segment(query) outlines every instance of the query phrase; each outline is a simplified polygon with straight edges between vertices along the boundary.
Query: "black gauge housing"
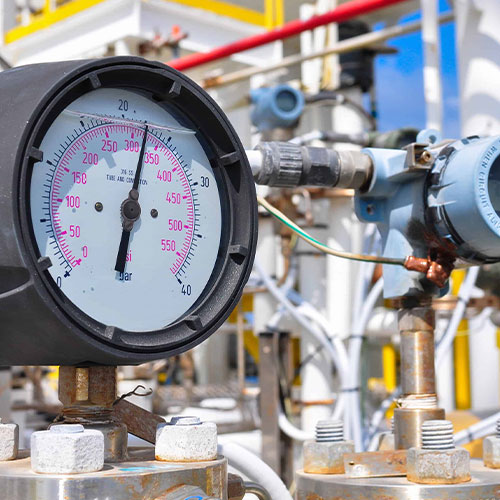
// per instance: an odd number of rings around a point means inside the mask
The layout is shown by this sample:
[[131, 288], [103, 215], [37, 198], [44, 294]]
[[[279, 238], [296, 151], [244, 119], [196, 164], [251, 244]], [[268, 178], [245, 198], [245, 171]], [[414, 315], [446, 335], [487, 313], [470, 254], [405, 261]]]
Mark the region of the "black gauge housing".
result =
[[[254, 183], [244, 150], [233, 128], [222, 111], [206, 92], [184, 75], [162, 64], [133, 57], [114, 57], [105, 59], [38, 64], [16, 68], [0, 73], [0, 170], [2, 177], [0, 184], [0, 306], [1, 336], [0, 366], [17, 365], [136, 364], [167, 357], [186, 351], [208, 338], [227, 318], [239, 300], [253, 264], [257, 235], [257, 208]], [[208, 157], [218, 184], [222, 214], [222, 231], [217, 261], [209, 281], [200, 297], [186, 314], [164, 329], [150, 332], [131, 332], [100, 323], [82, 312], [62, 294], [47, 271], [50, 261], [39, 254], [30, 219], [30, 182], [33, 165], [43, 159], [43, 151], [39, 149], [44, 135], [57, 116], [72, 102], [87, 92], [105, 87], [124, 88], [137, 92], [174, 111], [193, 128]]]

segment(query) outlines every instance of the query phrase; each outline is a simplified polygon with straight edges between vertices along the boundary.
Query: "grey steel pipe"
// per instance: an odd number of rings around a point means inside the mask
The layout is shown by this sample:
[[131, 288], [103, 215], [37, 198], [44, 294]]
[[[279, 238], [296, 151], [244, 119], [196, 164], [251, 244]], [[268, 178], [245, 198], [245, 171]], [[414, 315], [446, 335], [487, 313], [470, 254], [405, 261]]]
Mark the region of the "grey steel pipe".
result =
[[435, 315], [432, 307], [419, 307], [410, 309], [402, 309], [399, 313], [399, 326], [401, 337], [400, 349], [401, 353], [401, 385], [403, 395], [436, 395], [434, 357], [434, 339]]
[[421, 446], [421, 429], [422, 423], [428, 420], [440, 420], [445, 418], [444, 410], [437, 407], [434, 359], [434, 341], [435, 313], [431, 306], [401, 309], [399, 313], [399, 327], [401, 335], [400, 351], [401, 355], [401, 378], [402, 396], [398, 402], [400, 406], [394, 410], [394, 423], [395, 445], [396, 449], [405, 449]]
[[[291, 66], [302, 63], [309, 60], [326, 57], [330, 55], [347, 53], [377, 44], [402, 35], [420, 30], [422, 25], [420, 21], [395, 25], [341, 41], [331, 47], [305, 55], [299, 54], [289, 56], [276, 63], [263, 67], [250, 67], [227, 74], [205, 79], [202, 84], [203, 88], [212, 88], [231, 84], [248, 79], [257, 74], [261, 74], [274, 71]], [[437, 20], [441, 24], [452, 21], [454, 18], [452, 12], [441, 15]]]

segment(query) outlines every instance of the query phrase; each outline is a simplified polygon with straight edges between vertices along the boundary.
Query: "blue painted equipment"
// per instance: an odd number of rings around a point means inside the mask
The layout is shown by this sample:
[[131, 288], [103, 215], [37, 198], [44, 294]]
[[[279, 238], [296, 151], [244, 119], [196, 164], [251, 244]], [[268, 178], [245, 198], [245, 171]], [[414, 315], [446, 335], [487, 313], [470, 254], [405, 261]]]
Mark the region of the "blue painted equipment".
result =
[[[363, 192], [358, 192], [356, 196], [356, 213], [361, 220], [376, 223], [381, 233], [383, 242], [383, 255], [387, 257], [403, 257], [411, 255], [435, 260], [438, 255], [457, 265], [468, 263], [476, 264], [500, 261], [500, 138], [480, 138], [474, 137], [439, 145], [416, 143], [406, 150], [364, 149], [364, 153], [371, 156], [374, 168], [370, 186]], [[384, 266], [384, 296], [389, 297], [410, 296], [432, 291], [433, 286], [421, 273], [413, 272], [397, 266]], [[424, 139], [426, 133], [418, 135], [420, 140]]]
[[252, 124], [256, 126], [260, 131], [267, 131], [278, 128], [288, 128], [292, 127], [296, 124], [302, 113], [304, 108], [304, 96], [300, 91], [288, 85], [283, 84], [268, 88], [260, 88], [251, 91], [250, 97], [254, 106], [251, 113]]

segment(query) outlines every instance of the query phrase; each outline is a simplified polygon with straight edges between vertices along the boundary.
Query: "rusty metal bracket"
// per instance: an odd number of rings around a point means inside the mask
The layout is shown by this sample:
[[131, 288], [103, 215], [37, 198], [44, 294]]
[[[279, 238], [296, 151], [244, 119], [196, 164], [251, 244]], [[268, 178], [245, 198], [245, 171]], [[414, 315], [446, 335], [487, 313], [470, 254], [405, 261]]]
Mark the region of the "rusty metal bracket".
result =
[[124, 423], [127, 427], [128, 432], [150, 443], [155, 444], [156, 438], [156, 431], [158, 424], [162, 424], [166, 421], [161, 417], [156, 415], [124, 399], [120, 399], [113, 407], [113, 414], [115, 418]]

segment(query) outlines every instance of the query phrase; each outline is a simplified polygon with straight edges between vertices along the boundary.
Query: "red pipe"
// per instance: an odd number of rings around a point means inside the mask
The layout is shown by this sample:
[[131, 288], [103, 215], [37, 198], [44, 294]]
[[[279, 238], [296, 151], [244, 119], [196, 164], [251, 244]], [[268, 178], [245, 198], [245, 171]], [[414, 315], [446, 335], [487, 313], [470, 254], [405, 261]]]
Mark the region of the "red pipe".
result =
[[297, 35], [305, 31], [313, 29], [334, 22], [343, 22], [360, 15], [384, 8], [408, 0], [352, 0], [324, 14], [315, 16], [307, 20], [303, 21], [298, 19], [287, 23], [281, 27], [267, 32], [251, 36], [217, 48], [205, 53], [194, 53], [171, 61], [166, 64], [180, 71], [183, 71], [204, 64], [230, 56], [237, 53], [273, 42]]

